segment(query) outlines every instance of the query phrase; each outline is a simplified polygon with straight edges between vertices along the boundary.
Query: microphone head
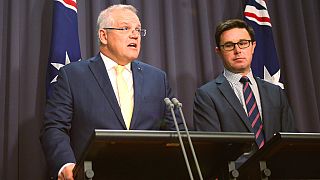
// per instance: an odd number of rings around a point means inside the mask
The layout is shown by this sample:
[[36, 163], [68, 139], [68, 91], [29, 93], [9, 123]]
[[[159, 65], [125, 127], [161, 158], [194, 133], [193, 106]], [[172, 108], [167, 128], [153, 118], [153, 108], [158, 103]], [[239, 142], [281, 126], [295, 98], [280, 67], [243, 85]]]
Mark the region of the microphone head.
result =
[[164, 98], [164, 101], [168, 109], [173, 108], [174, 108], [174, 105], [169, 98]]
[[172, 101], [175, 106], [179, 108], [182, 107], [182, 103], [179, 102], [177, 98], [172, 98]]

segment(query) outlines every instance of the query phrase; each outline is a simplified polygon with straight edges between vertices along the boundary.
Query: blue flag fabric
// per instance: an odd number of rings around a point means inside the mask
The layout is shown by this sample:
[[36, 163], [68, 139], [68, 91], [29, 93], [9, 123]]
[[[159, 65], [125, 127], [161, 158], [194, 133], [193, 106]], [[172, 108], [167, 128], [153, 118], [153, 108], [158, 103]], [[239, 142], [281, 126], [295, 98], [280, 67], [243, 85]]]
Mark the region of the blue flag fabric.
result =
[[267, 9], [266, 1], [262, 0], [247, 0], [245, 9], [244, 14], [244, 20], [253, 27], [254, 31], [255, 31], [256, 45], [255, 51], [252, 62], [251, 67], [254, 75], [259, 77], [267, 81], [280, 86], [280, 87], [284, 88], [282, 83], [280, 81], [280, 68], [276, 50], [274, 43], [270, 18]]
[[59, 69], [65, 65], [71, 62], [77, 61], [81, 59], [81, 55], [79, 41], [78, 30], [77, 11], [77, 7], [76, 0], [54, 0], [53, 5], [53, 18], [51, 43], [51, 47], [49, 56], [49, 60], [47, 70], [47, 80], [46, 84], [47, 92], [47, 97], [49, 97], [51, 93], [52, 89], [52, 85], [56, 80]]

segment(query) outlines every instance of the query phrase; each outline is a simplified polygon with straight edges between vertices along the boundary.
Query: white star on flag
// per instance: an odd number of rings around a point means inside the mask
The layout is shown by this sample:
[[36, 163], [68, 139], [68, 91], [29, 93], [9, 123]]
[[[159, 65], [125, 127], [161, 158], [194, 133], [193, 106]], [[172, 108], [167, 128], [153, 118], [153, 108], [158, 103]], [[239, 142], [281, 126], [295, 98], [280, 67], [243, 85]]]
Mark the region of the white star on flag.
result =
[[279, 86], [283, 89], [284, 89], [284, 87], [283, 83], [282, 83], [278, 80], [280, 80], [280, 68], [272, 77], [271, 75], [265, 65], [264, 67], [264, 80], [271, 83]]
[[[51, 63], [52, 67], [53, 66], [58, 70], [60, 70], [60, 68], [70, 63], [70, 61], [67, 51], [66, 52], [65, 63], [64, 64], [58, 63]], [[57, 80], [58, 75], [56, 75], [52, 81], [50, 83], [56, 82]]]

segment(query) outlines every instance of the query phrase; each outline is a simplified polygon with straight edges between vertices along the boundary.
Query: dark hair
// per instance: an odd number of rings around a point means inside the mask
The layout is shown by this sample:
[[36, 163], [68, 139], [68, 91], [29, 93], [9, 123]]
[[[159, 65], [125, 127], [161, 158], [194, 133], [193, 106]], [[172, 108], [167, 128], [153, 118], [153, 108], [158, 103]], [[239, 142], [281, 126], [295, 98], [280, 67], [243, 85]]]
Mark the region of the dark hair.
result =
[[249, 34], [253, 43], [255, 41], [255, 37], [253, 28], [244, 21], [240, 19], [229, 19], [231, 20], [226, 20], [222, 22], [217, 26], [215, 36], [216, 44], [219, 49], [220, 47], [220, 37], [222, 33], [228, 30], [236, 28], [245, 28]]

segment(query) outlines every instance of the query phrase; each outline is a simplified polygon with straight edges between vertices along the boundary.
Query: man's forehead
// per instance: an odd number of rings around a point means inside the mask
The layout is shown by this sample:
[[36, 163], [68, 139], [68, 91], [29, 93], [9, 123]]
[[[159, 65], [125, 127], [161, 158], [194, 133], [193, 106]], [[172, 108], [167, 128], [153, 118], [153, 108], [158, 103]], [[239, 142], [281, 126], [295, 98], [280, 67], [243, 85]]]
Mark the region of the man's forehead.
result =
[[124, 25], [131, 24], [139, 24], [140, 26], [140, 21], [137, 15], [133, 12], [129, 10], [124, 10], [126, 11], [120, 11], [114, 12], [113, 17], [115, 21], [115, 23]]
[[245, 28], [234, 28], [223, 32], [221, 35], [221, 40], [228, 41], [237, 40], [246, 39], [250, 38], [250, 36], [248, 32]]

